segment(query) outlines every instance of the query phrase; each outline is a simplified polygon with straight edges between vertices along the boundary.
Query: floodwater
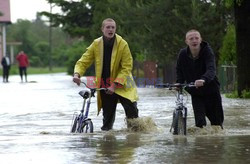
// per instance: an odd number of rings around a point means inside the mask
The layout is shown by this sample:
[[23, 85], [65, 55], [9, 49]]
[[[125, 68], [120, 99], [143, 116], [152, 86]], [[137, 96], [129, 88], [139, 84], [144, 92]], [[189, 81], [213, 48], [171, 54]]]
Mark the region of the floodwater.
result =
[[138, 88], [140, 99], [138, 103], [140, 122], [144, 127], [144, 129], [136, 132], [126, 129], [124, 110], [119, 104], [113, 131], [105, 132], [100, 130], [102, 123], [102, 115], [97, 116], [96, 107], [96, 99], [92, 99], [91, 110], [89, 115], [94, 124], [94, 134], [73, 134], [69, 133], [73, 114], [81, 109], [82, 99], [77, 93], [83, 88], [73, 84], [71, 77], [64, 74], [51, 74], [49, 75], [28, 75], [29, 83], [20, 83], [20, 78], [17, 76], [10, 76], [10, 83], [0, 83], [0, 155], [1, 163], [6, 164], [14, 164], [18, 163], [33, 164], [59, 164], [92, 163], [169, 163], [173, 164], [186, 163], [250, 163], [250, 100], [236, 99], [228, 99], [223, 96], [223, 102], [225, 117], [224, 130], [209, 126], [201, 130], [195, 128], [193, 114], [190, 102], [190, 96], [186, 97], [186, 104], [188, 108], [188, 136], [173, 136], [169, 131], [171, 123], [172, 111], [175, 104], [175, 100], [174, 93], [164, 89], [150, 88]]

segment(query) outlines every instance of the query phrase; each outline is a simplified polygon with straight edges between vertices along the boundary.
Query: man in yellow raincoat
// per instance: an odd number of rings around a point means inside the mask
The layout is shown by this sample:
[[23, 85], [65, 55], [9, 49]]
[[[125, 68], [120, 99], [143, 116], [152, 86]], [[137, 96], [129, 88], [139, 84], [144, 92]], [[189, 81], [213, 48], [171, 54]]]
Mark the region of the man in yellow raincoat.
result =
[[94, 40], [87, 50], [82, 56], [76, 63], [74, 70], [74, 74], [73, 81], [78, 85], [80, 85], [81, 81], [80, 77], [83, 76], [87, 68], [94, 62], [95, 66], [96, 76], [96, 87], [100, 88], [107, 88], [107, 91], [100, 91], [97, 96], [98, 102], [98, 115], [101, 109], [103, 109], [103, 126], [100, 128], [107, 131], [112, 129], [115, 119], [116, 107], [118, 102], [120, 102], [125, 110], [126, 118], [129, 119], [138, 118], [137, 99], [138, 101], [137, 89], [131, 73], [133, 65], [133, 61], [131, 53], [127, 42], [120, 36], [116, 32], [116, 23], [112, 18], [108, 18], [102, 21], [102, 29], [103, 36], [98, 38]]

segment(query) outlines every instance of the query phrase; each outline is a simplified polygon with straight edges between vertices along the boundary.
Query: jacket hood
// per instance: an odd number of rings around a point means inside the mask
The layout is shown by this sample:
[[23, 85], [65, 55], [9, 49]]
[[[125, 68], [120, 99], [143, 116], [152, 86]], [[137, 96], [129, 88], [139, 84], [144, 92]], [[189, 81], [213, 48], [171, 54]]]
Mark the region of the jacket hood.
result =
[[[203, 51], [210, 47], [209, 43], [205, 41], [202, 41], [200, 45], [201, 47], [199, 54], [200, 57], [200, 53], [201, 55]], [[191, 52], [189, 46], [186, 47], [186, 52], [188, 55], [192, 53]]]

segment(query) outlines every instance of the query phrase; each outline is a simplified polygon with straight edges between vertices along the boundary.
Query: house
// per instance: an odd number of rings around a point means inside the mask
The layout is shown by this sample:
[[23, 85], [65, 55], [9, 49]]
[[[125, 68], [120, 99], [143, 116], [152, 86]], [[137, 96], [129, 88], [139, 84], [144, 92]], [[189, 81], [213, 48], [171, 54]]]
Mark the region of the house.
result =
[[6, 26], [11, 23], [10, 10], [10, 0], [0, 0], [0, 59], [1, 61], [2, 57], [6, 55]]

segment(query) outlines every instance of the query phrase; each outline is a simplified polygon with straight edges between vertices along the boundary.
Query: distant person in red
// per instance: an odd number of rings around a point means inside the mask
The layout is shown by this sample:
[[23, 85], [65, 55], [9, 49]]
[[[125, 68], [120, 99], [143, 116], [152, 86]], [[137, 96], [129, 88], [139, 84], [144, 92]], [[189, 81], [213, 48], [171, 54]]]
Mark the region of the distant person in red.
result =
[[18, 60], [19, 66], [19, 73], [21, 78], [21, 82], [23, 82], [23, 73], [25, 76], [25, 80], [27, 83], [27, 67], [29, 66], [29, 62], [28, 57], [23, 51], [20, 51], [18, 55], [16, 57], [17, 62]]

